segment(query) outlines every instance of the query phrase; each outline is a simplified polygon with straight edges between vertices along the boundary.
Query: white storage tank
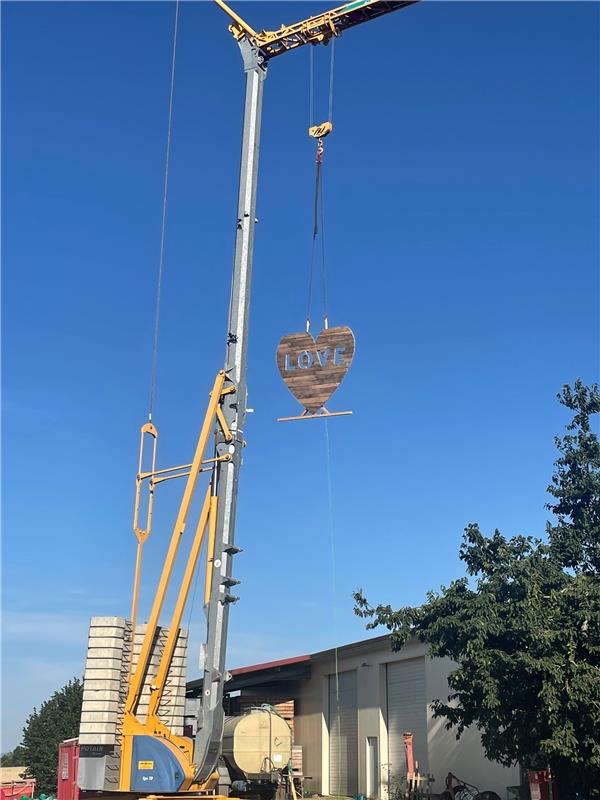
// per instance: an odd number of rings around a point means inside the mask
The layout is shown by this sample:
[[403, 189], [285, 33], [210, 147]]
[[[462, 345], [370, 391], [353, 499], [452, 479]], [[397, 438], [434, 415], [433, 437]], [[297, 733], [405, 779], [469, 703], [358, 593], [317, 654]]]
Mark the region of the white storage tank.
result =
[[257, 708], [244, 715], [226, 718], [223, 736], [223, 755], [230, 769], [249, 780], [264, 780], [270, 778], [271, 774], [287, 767], [291, 757], [292, 740], [290, 727], [286, 721], [275, 712], [267, 708]]

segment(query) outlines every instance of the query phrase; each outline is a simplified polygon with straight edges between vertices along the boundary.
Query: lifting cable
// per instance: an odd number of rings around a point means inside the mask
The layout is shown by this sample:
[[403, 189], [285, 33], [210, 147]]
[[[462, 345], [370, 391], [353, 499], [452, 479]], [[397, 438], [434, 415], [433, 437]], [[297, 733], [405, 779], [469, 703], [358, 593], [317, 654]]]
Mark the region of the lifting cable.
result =
[[309, 47], [309, 135], [317, 140], [315, 181], [313, 207], [313, 226], [309, 266], [306, 323], [306, 331], [310, 332], [311, 317], [313, 296], [313, 280], [317, 250], [317, 239], [321, 239], [320, 255], [321, 267], [321, 280], [323, 315], [324, 329], [328, 329], [328, 303], [325, 242], [323, 173], [324, 137], [333, 129], [333, 100], [335, 57], [335, 39], [331, 40], [329, 79], [328, 106], [328, 120], [320, 125], [314, 125], [314, 62], [313, 47]]
[[165, 234], [169, 178], [172, 128], [176, 56], [179, 13], [179, 0], [175, 0], [175, 11], [170, 80], [166, 150], [163, 192], [159, 263], [157, 279], [154, 328], [148, 410], [148, 418], [151, 423], [156, 389], [159, 333], [160, 327], [160, 315], [162, 280], [163, 275]]
[[[314, 272], [317, 253], [317, 241], [320, 237], [321, 279], [324, 329], [328, 329], [328, 302], [325, 235], [325, 220], [323, 178], [323, 160], [324, 148], [323, 139], [333, 129], [333, 104], [335, 57], [335, 39], [331, 39], [328, 100], [328, 117], [326, 122], [320, 125], [314, 124], [314, 106], [315, 102], [314, 83], [314, 65], [313, 48], [309, 47], [309, 134], [317, 140], [315, 181], [314, 188], [312, 237], [308, 275], [308, 292], [306, 322], [306, 332], [310, 333]], [[336, 714], [339, 721], [341, 712], [340, 703], [337, 603], [337, 586], [334, 505], [333, 499], [331, 445], [328, 420], [324, 419], [326, 489], [331, 567], [332, 617], [334, 644], [334, 682]], [[330, 787], [330, 794], [339, 794], [340, 786]], [[338, 735], [338, 748], [342, 746]], [[329, 704], [332, 692], [329, 687]]]

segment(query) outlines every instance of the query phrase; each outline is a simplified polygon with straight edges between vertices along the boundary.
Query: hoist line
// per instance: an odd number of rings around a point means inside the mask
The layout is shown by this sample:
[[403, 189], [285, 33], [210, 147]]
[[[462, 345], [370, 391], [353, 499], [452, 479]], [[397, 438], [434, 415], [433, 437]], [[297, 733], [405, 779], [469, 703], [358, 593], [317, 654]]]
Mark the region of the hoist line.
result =
[[306, 333], [310, 332], [310, 328], [312, 304], [312, 294], [316, 243], [318, 232], [318, 205], [320, 174], [320, 164], [317, 160], [315, 185], [313, 231], [311, 245], [309, 268], [307, 305], [306, 320]]
[[314, 278], [314, 266], [317, 241], [320, 235], [321, 246], [320, 250], [321, 262], [321, 282], [324, 328], [328, 329], [328, 295], [326, 261], [324, 196], [322, 163], [318, 160], [316, 167], [315, 191], [313, 213], [313, 230], [309, 271], [308, 295], [306, 320], [307, 324], [306, 329], [309, 333], [310, 326], [312, 299], [312, 293]]
[[306, 319], [306, 333], [310, 332], [311, 309], [312, 301], [312, 290], [314, 266], [315, 254], [315, 248], [316, 240], [314, 236], [312, 238], [309, 266], [308, 293]]
[[[328, 328], [328, 295], [326, 263], [325, 228], [324, 193], [323, 180], [321, 176], [320, 187], [321, 232], [321, 271], [323, 302], [324, 330]], [[335, 65], [335, 37], [331, 41], [330, 67], [329, 84], [329, 98], [328, 119], [333, 124], [334, 73]]]
[[[317, 237], [321, 236], [321, 275], [324, 329], [328, 329], [328, 299], [324, 222], [323, 177], [322, 166], [323, 148], [322, 139], [319, 139], [317, 147], [316, 169], [313, 208], [313, 228], [309, 266], [307, 307], [306, 320], [306, 332], [310, 331], [316, 247]], [[332, 123], [333, 113], [334, 80], [335, 60], [335, 40], [332, 38], [330, 56], [328, 108], [328, 121]], [[314, 58], [312, 47], [309, 51], [309, 128], [314, 123]]]
[[324, 195], [323, 180], [321, 176], [320, 197], [321, 224], [320, 228], [321, 238], [321, 275], [322, 291], [323, 313], [324, 329], [328, 329], [328, 289], [327, 282], [326, 259], [325, 230], [324, 219], [325, 221], [324, 202]]
[[158, 269], [153, 342], [148, 414], [149, 421], [151, 422], [156, 389], [158, 357], [158, 345], [160, 326], [160, 316], [162, 281], [163, 276], [165, 235], [169, 179], [171, 146], [175, 73], [177, 43], [179, 15], [179, 0], [175, 0], [175, 12], [172, 51], [168, 111], [168, 119], [165, 164], [160, 242], [159, 265]]
[[322, 163], [318, 157], [316, 164], [315, 190], [314, 197], [313, 231], [313, 238], [317, 238], [319, 231], [319, 205], [321, 182], [321, 169]]
[[314, 49], [311, 45], [309, 48], [309, 128], [313, 125], [314, 121]]
[[329, 83], [329, 96], [328, 119], [333, 124], [333, 102], [334, 80], [335, 52], [335, 38], [331, 38], [330, 70]]

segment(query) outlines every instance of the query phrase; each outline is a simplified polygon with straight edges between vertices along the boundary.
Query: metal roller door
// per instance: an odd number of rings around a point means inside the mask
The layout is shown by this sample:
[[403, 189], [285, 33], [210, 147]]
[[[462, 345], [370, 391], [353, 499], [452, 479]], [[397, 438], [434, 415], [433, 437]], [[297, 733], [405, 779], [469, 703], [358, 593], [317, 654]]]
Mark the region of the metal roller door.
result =
[[427, 733], [427, 716], [425, 682], [425, 659], [421, 657], [387, 664], [387, 714], [389, 779], [393, 780], [406, 774], [406, 761], [403, 737], [404, 732], [409, 731], [414, 734], [414, 755], [419, 764], [420, 773], [428, 772]]
[[329, 676], [329, 708], [328, 713], [329, 727], [329, 795], [354, 796], [358, 793], [358, 724], [357, 701], [357, 684], [356, 671], [349, 671], [338, 674]]

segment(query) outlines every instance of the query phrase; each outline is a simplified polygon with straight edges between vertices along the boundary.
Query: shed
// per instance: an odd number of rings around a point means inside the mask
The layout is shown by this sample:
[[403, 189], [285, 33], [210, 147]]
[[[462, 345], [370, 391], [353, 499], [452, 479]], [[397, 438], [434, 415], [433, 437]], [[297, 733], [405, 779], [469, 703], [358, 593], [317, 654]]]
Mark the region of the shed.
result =
[[[505, 768], [485, 758], [478, 730], [468, 729], [458, 741], [454, 732], [445, 730], [444, 720], [433, 718], [430, 704], [435, 698], [446, 698], [449, 692], [447, 678], [453, 667], [451, 660], [428, 658], [424, 643], [411, 639], [400, 652], [392, 652], [389, 634], [311, 654], [233, 669], [226, 687], [225, 713], [241, 713], [250, 707], [266, 703], [274, 706], [291, 722], [296, 749], [300, 748], [305, 787], [309, 792], [352, 797], [361, 794], [373, 799], [388, 800], [395, 782], [406, 773], [406, 765], [402, 734], [409, 729], [414, 734], [414, 750], [421, 772], [433, 774], [432, 792], [443, 792], [446, 775], [450, 772], [484, 790], [495, 791], [504, 799], [507, 787], [519, 784], [519, 766]], [[202, 679], [187, 683], [186, 720], [193, 727]]]

